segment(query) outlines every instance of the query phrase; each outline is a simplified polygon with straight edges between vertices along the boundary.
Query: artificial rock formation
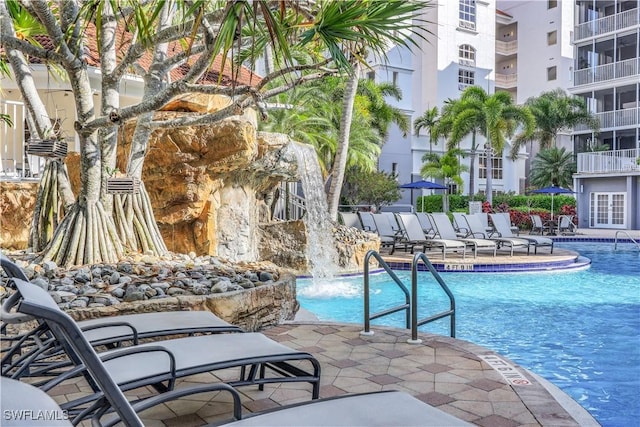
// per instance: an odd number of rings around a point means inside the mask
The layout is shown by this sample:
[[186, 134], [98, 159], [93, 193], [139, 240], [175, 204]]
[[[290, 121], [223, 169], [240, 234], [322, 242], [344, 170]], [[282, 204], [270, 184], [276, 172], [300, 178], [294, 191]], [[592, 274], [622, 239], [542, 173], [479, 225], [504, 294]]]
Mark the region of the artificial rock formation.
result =
[[[144, 165], [142, 177], [150, 197], [156, 220], [168, 249], [174, 252], [217, 256], [233, 262], [245, 261], [270, 260], [281, 266], [307, 272], [304, 256], [306, 241], [304, 224], [272, 223], [270, 205], [274, 190], [283, 181], [299, 181], [297, 161], [289, 146], [293, 143], [286, 135], [258, 132], [255, 114], [250, 109], [241, 114], [206, 126], [156, 129], [151, 136]], [[11, 224], [3, 218], [2, 247], [25, 248], [30, 219], [21, 212], [30, 213], [33, 200], [23, 202], [21, 194], [5, 197], [11, 191], [3, 191], [2, 204], [10, 197], [14, 206], [2, 216], [16, 217], [20, 224]], [[228, 105], [229, 99], [220, 96], [192, 95], [173, 101], [156, 114], [157, 120], [213, 112]], [[350, 238], [338, 246], [338, 252], [347, 258], [339, 262], [347, 270], [356, 269], [368, 248], [378, 249], [378, 242], [366, 243], [369, 238]], [[118, 149], [118, 169], [125, 172], [134, 128], [133, 122], [123, 126], [124, 140], [120, 142]], [[79, 158], [77, 153], [70, 153], [66, 160], [73, 189], [77, 193], [79, 186]], [[24, 238], [9, 238], [17, 229], [24, 233]]]

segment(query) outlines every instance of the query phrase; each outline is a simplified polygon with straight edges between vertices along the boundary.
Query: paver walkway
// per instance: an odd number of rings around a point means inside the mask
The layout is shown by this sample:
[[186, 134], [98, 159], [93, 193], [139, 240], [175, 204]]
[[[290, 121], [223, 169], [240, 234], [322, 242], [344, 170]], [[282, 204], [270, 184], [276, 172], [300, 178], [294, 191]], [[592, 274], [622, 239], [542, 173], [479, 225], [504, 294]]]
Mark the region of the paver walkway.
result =
[[[291, 323], [264, 330], [265, 335], [294, 348], [302, 349], [315, 355], [322, 365], [320, 397], [392, 389], [403, 390], [429, 404], [476, 425], [490, 427], [543, 426], [572, 426], [585, 425], [583, 413], [580, 423], [572, 417], [534, 376], [507, 359], [479, 346], [460, 340], [428, 334], [420, 334], [421, 344], [407, 344], [408, 331], [377, 326], [373, 336], [360, 336], [360, 326], [328, 323]], [[209, 393], [165, 404], [141, 414], [146, 426], [190, 427], [219, 422], [229, 417], [231, 410], [228, 393]], [[287, 404], [310, 400], [311, 385], [290, 383], [266, 386], [261, 392], [254, 386], [240, 388], [245, 413], [260, 411]], [[73, 384], [66, 384], [48, 392], [59, 402], [76, 397], [89, 390], [83, 379]], [[233, 378], [236, 371], [224, 371], [216, 377], [211, 374], [200, 374], [179, 381], [178, 387], [186, 387]], [[151, 394], [151, 389], [126, 394], [139, 397]], [[587, 419], [589, 424], [597, 425], [596, 421]], [[502, 375], [496, 368], [502, 369], [507, 375]]]

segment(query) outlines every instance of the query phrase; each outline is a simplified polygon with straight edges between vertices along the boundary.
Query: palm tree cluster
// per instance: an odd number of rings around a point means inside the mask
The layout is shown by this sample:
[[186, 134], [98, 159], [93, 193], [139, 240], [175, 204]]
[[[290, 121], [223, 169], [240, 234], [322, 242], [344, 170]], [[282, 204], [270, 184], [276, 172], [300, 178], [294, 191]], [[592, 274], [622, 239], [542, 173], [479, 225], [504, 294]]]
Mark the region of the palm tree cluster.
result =
[[[461, 182], [459, 175], [464, 169], [449, 170], [454, 176], [444, 176], [444, 169], [438, 167], [444, 157], [432, 152], [432, 146], [441, 138], [446, 139], [447, 157], [451, 149], [460, 154], [459, 142], [471, 135], [471, 146], [466, 153], [469, 157], [469, 196], [475, 195], [475, 166], [477, 153], [482, 150], [486, 155], [486, 194], [488, 202], [492, 202], [492, 157], [497, 156], [502, 157], [508, 141], [510, 145], [509, 158], [516, 160], [524, 143], [537, 141], [543, 150], [537, 155], [532, 167], [531, 184], [541, 187], [551, 184], [569, 186], [575, 167], [572, 154], [554, 146], [558, 134], [579, 124], [584, 124], [598, 131], [598, 120], [587, 110], [584, 101], [559, 90], [543, 93], [538, 97], [531, 98], [522, 106], [515, 104], [507, 92], [497, 92], [490, 95], [480, 87], [472, 86], [465, 89], [458, 100], [447, 99], [439, 113], [436, 107], [427, 110], [413, 123], [416, 136], [423, 128], [429, 131], [429, 152], [423, 156], [424, 165], [421, 171], [422, 176]], [[482, 148], [478, 143], [478, 136], [482, 136], [484, 142]]]

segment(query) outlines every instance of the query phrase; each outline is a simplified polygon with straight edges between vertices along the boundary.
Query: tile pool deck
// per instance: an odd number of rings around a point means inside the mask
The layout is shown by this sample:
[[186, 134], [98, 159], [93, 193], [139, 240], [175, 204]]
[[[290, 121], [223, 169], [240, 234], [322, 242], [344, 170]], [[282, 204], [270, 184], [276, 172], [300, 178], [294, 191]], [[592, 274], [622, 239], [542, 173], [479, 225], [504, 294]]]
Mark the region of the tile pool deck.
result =
[[[557, 388], [506, 358], [487, 349], [465, 341], [431, 334], [420, 334], [421, 344], [408, 344], [409, 331], [382, 327], [373, 327], [375, 334], [371, 336], [360, 335], [361, 326], [308, 321], [299, 316], [299, 320], [262, 331], [273, 339], [294, 348], [310, 352], [320, 361], [322, 369], [320, 397], [329, 397], [343, 394], [392, 389], [404, 390], [421, 400], [475, 425], [496, 427], [527, 426], [589, 426], [598, 424], [584, 409]], [[219, 422], [230, 415], [230, 404], [227, 394], [210, 393], [205, 395], [187, 398], [157, 407], [142, 414], [146, 426], [190, 427]], [[278, 385], [267, 385], [262, 392], [255, 387], [239, 387], [245, 412], [256, 412], [288, 404], [310, 400], [311, 385], [290, 383]], [[560, 249], [554, 250], [554, 256], [548, 255], [548, 249], [544, 248], [536, 255], [519, 254], [512, 257], [500, 255], [493, 261], [502, 263], [549, 262], [564, 258], [575, 258], [575, 253]], [[75, 383], [60, 386], [48, 392], [59, 402], [78, 397], [89, 390], [82, 379]], [[223, 372], [215, 376], [209, 373], [193, 376], [178, 382], [178, 388], [233, 378], [234, 372]], [[388, 261], [411, 262], [412, 255], [399, 252], [393, 258], [385, 256]], [[151, 394], [150, 390], [143, 390], [127, 393], [133, 397]], [[462, 262], [454, 256], [447, 255], [448, 262]], [[605, 232], [598, 236], [613, 237], [613, 233]], [[492, 255], [476, 261], [491, 261]], [[633, 231], [633, 237], [640, 236], [639, 231]], [[577, 236], [593, 238], [594, 234]]]

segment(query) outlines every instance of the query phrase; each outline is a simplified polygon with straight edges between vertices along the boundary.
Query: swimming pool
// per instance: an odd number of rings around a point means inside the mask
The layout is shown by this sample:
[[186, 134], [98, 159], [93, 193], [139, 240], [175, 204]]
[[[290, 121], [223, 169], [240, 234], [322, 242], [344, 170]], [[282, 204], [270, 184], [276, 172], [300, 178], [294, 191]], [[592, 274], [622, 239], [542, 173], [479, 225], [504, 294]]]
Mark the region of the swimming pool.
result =
[[[443, 277], [456, 298], [457, 316], [456, 337], [490, 348], [551, 381], [583, 406], [604, 426], [622, 426], [637, 425], [640, 418], [640, 311], [640, 254], [628, 244], [614, 252], [612, 243], [557, 243], [558, 247], [574, 250], [593, 260], [591, 269], [574, 272], [478, 274], [460, 273], [445, 273]], [[298, 298], [302, 307], [314, 313], [322, 320], [362, 323], [362, 278], [338, 279], [332, 283], [313, 283], [310, 279], [298, 280]], [[446, 300], [428, 273], [421, 273], [419, 290], [421, 303], [419, 318], [442, 311], [448, 307]], [[394, 284], [390, 284], [386, 274], [372, 276], [372, 313], [403, 302], [403, 296]], [[404, 313], [397, 313], [392, 316], [376, 320], [371, 323], [404, 327]], [[419, 330], [448, 335], [448, 318], [423, 327]], [[398, 272], [406, 284], [410, 283], [410, 272]]]

